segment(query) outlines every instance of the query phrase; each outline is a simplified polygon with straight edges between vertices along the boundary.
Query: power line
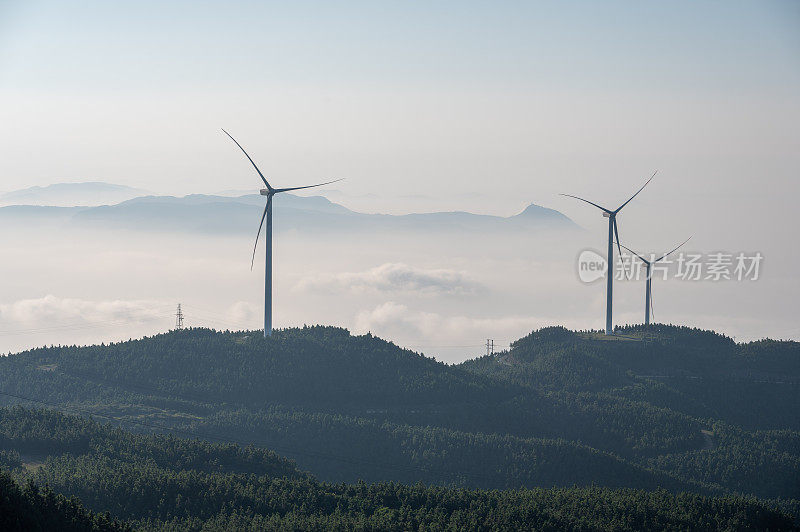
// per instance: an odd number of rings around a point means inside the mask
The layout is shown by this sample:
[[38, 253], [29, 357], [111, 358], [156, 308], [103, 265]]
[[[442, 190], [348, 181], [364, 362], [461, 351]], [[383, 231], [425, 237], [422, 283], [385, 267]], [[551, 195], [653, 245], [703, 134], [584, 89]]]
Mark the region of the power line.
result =
[[[427, 345], [429, 344], [422, 345], [418, 344], [414, 345], [401, 345], [397, 344], [401, 347], [408, 348], [476, 348], [485, 347], [485, 344], [479, 344], [457, 345]], [[509, 347], [509, 345], [494, 343], [495, 347]]]
[[8, 330], [0, 331], [0, 335], [39, 334], [54, 331], [65, 331], [107, 328], [124, 325], [143, 324], [158, 321], [171, 314], [163, 313], [151, 313], [148, 317], [144, 317], [136, 319], [131, 318], [102, 321], [97, 321], [71, 324], [55, 325], [55, 326]]
[[195, 315], [201, 318], [202, 320], [223, 325], [237, 329], [245, 330], [246, 329], [255, 329], [258, 325], [250, 324], [245, 324], [239, 321], [231, 319], [226, 315], [206, 308], [195, 305], [190, 305], [189, 310]]
[[13, 329], [1, 331], [0, 332], [5, 333], [28, 332], [41, 330], [60, 329], [67, 329], [77, 327], [81, 327], [93, 325], [98, 325], [128, 322], [138, 319], [143, 320], [150, 320], [164, 315], [164, 309], [157, 312], [151, 310], [148, 315], [135, 315], [130, 311], [119, 315], [113, 319], [93, 320], [86, 318], [79, 320], [64, 322], [54, 325], [39, 327], [34, 327], [23, 329]]

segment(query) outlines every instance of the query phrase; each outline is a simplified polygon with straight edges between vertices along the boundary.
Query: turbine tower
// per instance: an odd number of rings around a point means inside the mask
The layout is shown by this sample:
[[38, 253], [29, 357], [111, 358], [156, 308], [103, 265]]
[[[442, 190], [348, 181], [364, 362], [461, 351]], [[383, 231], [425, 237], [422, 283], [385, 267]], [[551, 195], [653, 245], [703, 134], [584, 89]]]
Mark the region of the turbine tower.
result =
[[608, 251], [607, 258], [608, 262], [607, 281], [606, 329], [604, 334], [609, 335], [613, 335], [612, 312], [613, 274], [614, 257], [613, 256], [613, 244], [616, 239], [618, 245], [618, 249], [621, 255], [616, 217], [619, 212], [644, 189], [655, 176], [657, 172], [657, 170], [636, 193], [615, 210], [610, 210], [588, 200], [575, 196], [567, 194], [560, 195], [577, 199], [585, 202], [598, 208], [603, 211], [603, 216], [609, 218], [608, 227]]
[[652, 265], [662, 260], [679, 249], [689, 241], [692, 238], [690, 237], [672, 250], [657, 258], [649, 261], [631, 249], [623, 245], [620, 246], [629, 251], [643, 262], [646, 267], [646, 288], [645, 293], [646, 297], [645, 302], [645, 324], [649, 326], [652, 306], [652, 293], [651, 289], [652, 271]]
[[274, 195], [285, 192], [321, 186], [343, 180], [339, 179], [319, 184], [286, 188], [273, 188], [268, 182], [253, 160], [240, 144], [226, 131], [222, 130], [239, 148], [245, 155], [255, 169], [266, 187], [265, 189], [260, 189], [260, 194], [268, 198], [261, 219], [256, 238], [251, 263], [252, 271], [258, 241], [262, 227], [266, 218], [266, 228], [265, 232], [266, 242], [265, 288], [264, 329], [264, 337], [271, 336], [272, 330], [272, 200]]

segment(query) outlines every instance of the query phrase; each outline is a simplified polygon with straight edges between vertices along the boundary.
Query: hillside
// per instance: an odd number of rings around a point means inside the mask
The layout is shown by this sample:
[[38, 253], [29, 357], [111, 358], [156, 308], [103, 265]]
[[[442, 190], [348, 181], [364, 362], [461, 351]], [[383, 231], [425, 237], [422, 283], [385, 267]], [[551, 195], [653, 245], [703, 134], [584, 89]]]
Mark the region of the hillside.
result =
[[597, 400], [606, 403], [633, 402], [691, 417], [706, 425], [702, 432], [706, 442], [702, 449], [683, 453], [667, 453], [643, 461], [653, 467], [705, 483], [727, 486], [735, 491], [769, 497], [798, 497], [800, 489], [800, 343], [765, 341], [737, 344], [732, 339], [712, 332], [682, 327], [657, 325], [621, 328], [615, 338], [609, 338], [594, 332], [574, 332], [558, 327], [539, 330], [513, 343], [508, 351], [466, 362], [460, 366], [479, 375], [498, 377], [514, 384], [547, 391], [549, 395], [563, 398], [589, 393]]
[[[320, 529], [442, 530], [447, 529], [564, 529], [667, 530], [752, 529], [793, 530], [792, 519], [766, 504], [739, 498], [711, 498], [688, 494], [672, 495], [667, 492], [624, 489], [578, 488], [490, 491], [427, 487], [417, 482], [412, 487], [391, 483], [342, 485], [326, 484], [296, 470], [292, 464], [268, 451], [182, 439], [169, 436], [137, 435], [84, 419], [46, 411], [0, 408], [0, 454], [2, 465], [21, 481], [45, 483], [60, 494], [79, 497], [89, 508], [109, 514], [141, 530]], [[74, 530], [114, 530], [109, 517], [92, 517], [74, 498], [65, 509], [63, 495], [30, 496], [31, 488], [26, 488], [25, 497], [34, 501], [36, 507], [22, 505], [5, 510], [3, 518], [23, 512], [22, 519], [42, 519], [37, 511], [48, 500], [80, 526], [68, 528], [48, 514], [45, 529]], [[0, 484], [7, 494], [14, 481], [2, 474]], [[39, 445], [37, 455], [27, 454], [36, 441]], [[18, 491], [10, 501], [20, 498]]]
[[49, 531], [56, 530], [68, 532], [106, 532], [131, 530], [128, 526], [124, 525], [104, 514], [96, 514], [88, 510], [76, 498], [68, 498], [47, 488], [41, 488], [30, 481], [22, 486], [4, 471], [0, 471], [0, 529], [10, 532]]
[[[482, 488], [505, 488], [597, 485], [692, 492], [711, 495], [740, 493], [770, 499], [800, 499], [800, 451], [797, 424], [798, 347], [792, 342], [764, 342], [741, 345], [711, 332], [662, 326], [630, 330], [612, 340], [596, 334], [544, 328], [514, 343], [510, 351], [450, 367], [370, 335], [354, 336], [333, 326], [282, 330], [267, 340], [257, 333], [189, 329], [111, 345], [36, 349], [0, 359], [0, 390], [5, 403], [41, 404], [71, 412], [103, 416], [130, 428], [261, 446], [295, 459], [300, 467], [325, 481], [399, 481]], [[773, 413], [759, 412], [755, 394], [767, 393], [786, 409]], [[724, 406], [731, 400], [725, 389], [744, 396], [734, 400], [753, 403], [747, 409]]]
[[[219, 333], [203, 329], [176, 331], [150, 338], [106, 346], [48, 348], [29, 351], [0, 361], [0, 391], [37, 399], [49, 404], [116, 418], [142, 420], [161, 428], [191, 431], [201, 435], [225, 435], [233, 441], [254, 442], [282, 451], [325, 479], [351, 481], [364, 479], [440, 482], [491, 487], [607, 483], [640, 487], [683, 486], [670, 478], [644, 469], [608, 452], [576, 442], [563, 441], [563, 435], [575, 433], [597, 441], [599, 447], [627, 447], [625, 430], [601, 433], [594, 415], [537, 395], [524, 389], [436, 362], [372, 336], [355, 336], [331, 326], [279, 331], [270, 339], [250, 333]], [[650, 425], [651, 432], [664, 433], [657, 418]], [[487, 460], [497, 464], [488, 471], [479, 465]], [[679, 438], [671, 444], [681, 447], [693, 444]], [[680, 425], [684, 420], [660, 420]]]
[[635, 400], [642, 400], [696, 417], [719, 419], [753, 430], [785, 429], [800, 430], [800, 343], [765, 340], [738, 345], [730, 338], [708, 331], [673, 326], [655, 325], [620, 328], [613, 339], [594, 333], [579, 333], [556, 327], [536, 331], [512, 344], [509, 351], [465, 362], [461, 367], [481, 375], [500, 377], [507, 381], [541, 390], [558, 391], [612, 391], [615, 395]]

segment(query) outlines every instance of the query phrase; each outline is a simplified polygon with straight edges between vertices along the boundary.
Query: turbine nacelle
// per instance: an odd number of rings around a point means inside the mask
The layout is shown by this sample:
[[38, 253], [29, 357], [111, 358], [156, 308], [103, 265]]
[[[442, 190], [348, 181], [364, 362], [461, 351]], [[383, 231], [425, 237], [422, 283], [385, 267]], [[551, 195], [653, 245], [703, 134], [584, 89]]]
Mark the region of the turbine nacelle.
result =
[[260, 189], [260, 195], [265, 196], [271, 195], [270, 194], [270, 190], [268, 189]]

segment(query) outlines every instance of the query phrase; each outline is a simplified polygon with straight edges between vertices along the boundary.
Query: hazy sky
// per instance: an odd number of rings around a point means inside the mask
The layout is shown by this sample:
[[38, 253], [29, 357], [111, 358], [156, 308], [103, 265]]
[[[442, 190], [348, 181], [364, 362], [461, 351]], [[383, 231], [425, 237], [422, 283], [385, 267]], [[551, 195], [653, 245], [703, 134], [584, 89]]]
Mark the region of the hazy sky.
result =
[[331, 177], [347, 177], [328, 197], [358, 210], [382, 212], [458, 209], [509, 215], [534, 202], [563, 211], [589, 230], [595, 247], [603, 247], [603, 221], [591, 207], [557, 196], [559, 192], [577, 193], [609, 206], [622, 202], [654, 170], [661, 172], [648, 191], [624, 213], [625, 239], [637, 248], [662, 249], [692, 233], [696, 250], [762, 250], [777, 290], [773, 312], [797, 316], [800, 287], [793, 273], [800, 256], [796, 248], [796, 202], [800, 189], [800, 3], [794, 2], [312, 2], [53, 2], [0, 0], [0, 191], [65, 181], [108, 181], [170, 194], [258, 188], [259, 180], [219, 128], [226, 127], [244, 144], [277, 186], [303, 184]]
[[335, 175], [349, 178], [345, 189], [352, 195], [379, 193], [396, 197], [419, 194], [443, 198], [449, 193], [480, 193], [492, 210], [512, 212], [531, 200], [554, 204], [553, 194], [567, 188], [597, 195], [605, 184], [628, 186], [659, 168], [677, 186], [710, 190], [722, 184], [731, 193], [757, 177], [796, 192], [800, 74], [800, 4], [793, 2], [601, 2], [572, 3], [486, 2], [54, 2], [0, 1], [0, 94], [2, 105], [0, 191], [62, 180], [105, 180], [172, 193], [258, 186], [218, 128], [230, 129], [280, 184]]

